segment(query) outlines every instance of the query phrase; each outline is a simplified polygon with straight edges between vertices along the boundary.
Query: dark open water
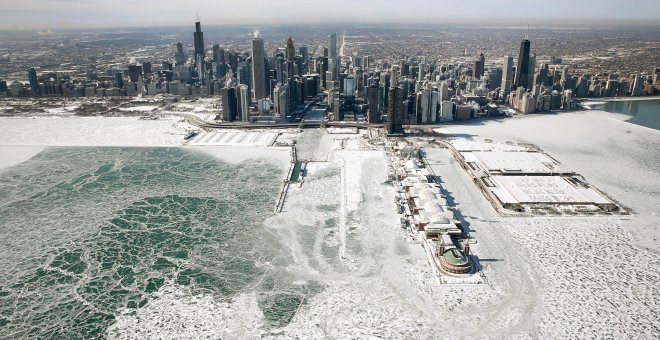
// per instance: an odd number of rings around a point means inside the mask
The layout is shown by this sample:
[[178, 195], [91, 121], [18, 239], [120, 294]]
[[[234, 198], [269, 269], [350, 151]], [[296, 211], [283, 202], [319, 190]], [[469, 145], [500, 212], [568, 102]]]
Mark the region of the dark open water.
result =
[[608, 112], [625, 114], [631, 117], [626, 121], [631, 123], [655, 129], [660, 131], [660, 99], [652, 99], [648, 100], [632, 100], [612, 101], [605, 103], [607, 104], [594, 105], [593, 108], [603, 110]]

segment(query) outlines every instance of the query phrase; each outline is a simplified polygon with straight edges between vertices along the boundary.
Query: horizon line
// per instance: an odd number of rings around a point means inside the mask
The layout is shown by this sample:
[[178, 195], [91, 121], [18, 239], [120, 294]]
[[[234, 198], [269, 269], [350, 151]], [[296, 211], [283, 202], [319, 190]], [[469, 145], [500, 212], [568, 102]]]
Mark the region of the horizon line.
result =
[[[245, 26], [253, 26], [257, 27], [264, 26], [293, 25], [316, 26], [346, 25], [351, 26], [414, 26], [431, 26], [435, 27], [450, 26], [470, 26], [474, 28], [496, 28], [527, 29], [530, 21], [509, 21], [505, 20], [491, 21], [481, 21], [477, 22], [465, 20], [431, 21], [396, 21], [381, 19], [370, 21], [355, 21], [351, 20], [341, 21], [326, 21], [322, 22], [314, 21], [264, 21], [260, 22], [247, 20], [241, 21], [219, 23], [211, 18], [205, 25], [203, 18], [200, 22], [206, 26], [216, 27]], [[539, 22], [534, 26], [529, 26], [530, 30], [546, 28], [590, 28], [613, 27], [637, 27], [660, 28], [660, 22], [653, 20], [604, 19], [594, 20], [554, 20]], [[188, 27], [190, 24], [178, 21], [171, 24], [162, 24], [144, 25], [130, 24], [113, 26], [103, 25], [82, 25], [78, 26], [68, 25], [40, 25], [21, 27], [17, 25], [0, 26], [0, 31], [60, 30], [105, 29], [152, 28]]]

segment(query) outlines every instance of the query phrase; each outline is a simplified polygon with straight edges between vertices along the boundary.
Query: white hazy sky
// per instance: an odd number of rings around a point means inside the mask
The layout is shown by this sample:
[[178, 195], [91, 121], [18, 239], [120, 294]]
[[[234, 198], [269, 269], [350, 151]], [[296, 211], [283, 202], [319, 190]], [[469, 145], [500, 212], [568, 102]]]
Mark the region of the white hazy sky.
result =
[[0, 0], [0, 28], [56, 28], [144, 26], [169, 26], [190, 24], [198, 11], [203, 24], [323, 23], [349, 22], [382, 23], [391, 22], [402, 23], [438, 23], [529, 24], [576, 23], [584, 22], [603, 25], [610, 23], [658, 23], [660, 8], [660, 0], [432, 0]]

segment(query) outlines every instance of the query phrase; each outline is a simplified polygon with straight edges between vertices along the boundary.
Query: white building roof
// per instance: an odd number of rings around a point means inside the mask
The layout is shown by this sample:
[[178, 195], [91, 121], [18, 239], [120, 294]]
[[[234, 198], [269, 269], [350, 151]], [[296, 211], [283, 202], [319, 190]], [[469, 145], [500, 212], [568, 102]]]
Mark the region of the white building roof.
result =
[[541, 203], [545, 202], [550, 203], [597, 203], [602, 204], [611, 202], [591, 188], [575, 187], [562, 177], [558, 176], [494, 176], [491, 178], [499, 184], [500, 188], [492, 191], [503, 203]]
[[457, 139], [450, 142], [454, 148], [460, 152], [465, 151], [496, 151], [494, 150], [503, 151], [527, 151], [530, 149], [522, 146], [506, 144], [498, 143], [488, 143], [480, 141], [469, 140], [463, 139]]
[[436, 224], [451, 225], [451, 221], [441, 214], [435, 214], [429, 219], [429, 223], [432, 224]]
[[489, 152], [484, 152], [478, 151], [476, 152], [462, 153], [467, 162], [477, 162], [483, 168], [489, 171], [513, 172], [536, 173], [549, 173], [566, 172], [566, 169], [543, 153], [535, 152], [501, 152], [497, 151]]

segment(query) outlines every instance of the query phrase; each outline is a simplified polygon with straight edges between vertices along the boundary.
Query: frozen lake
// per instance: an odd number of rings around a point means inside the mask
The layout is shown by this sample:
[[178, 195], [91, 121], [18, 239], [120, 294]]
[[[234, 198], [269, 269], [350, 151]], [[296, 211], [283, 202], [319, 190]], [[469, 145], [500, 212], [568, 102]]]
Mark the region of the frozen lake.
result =
[[0, 338], [71, 337], [75, 334], [104, 335], [110, 338], [270, 338], [549, 338], [658, 338], [660, 259], [658, 255], [660, 132], [626, 122], [627, 116], [599, 111], [584, 111], [488, 121], [475, 121], [441, 127], [451, 136], [482, 141], [533, 143], [632, 211], [630, 216], [514, 218], [501, 218], [446, 149], [426, 147], [428, 159], [477, 243], [470, 249], [480, 260], [488, 283], [479, 285], [439, 285], [422, 246], [408, 241], [399, 224], [392, 185], [387, 182], [387, 162], [382, 145], [372, 142], [363, 130], [358, 134], [329, 134], [318, 128], [282, 134], [297, 144], [299, 157], [308, 161], [303, 185], [291, 185], [281, 215], [271, 212], [289, 164], [287, 148], [208, 146], [156, 147], [181, 145], [188, 126], [179, 120], [142, 122], [135, 119], [71, 118], [0, 119], [0, 229], [4, 246], [0, 254], [0, 326]]
[[[261, 160], [251, 160], [230, 164], [195, 149], [179, 148], [117, 148], [68, 147], [64, 148], [47, 148], [26, 162], [0, 171], [0, 232], [4, 246], [0, 251], [0, 319], [0, 336], [4, 338], [77, 337], [92, 338], [104, 334], [113, 323], [113, 336], [129, 336], [115, 320], [127, 313], [131, 314], [155, 300], [209, 299], [221, 303], [245, 294], [252, 294], [264, 327], [277, 327], [288, 323], [302, 301], [319, 290], [313, 283], [295, 284], [295, 279], [283, 270], [291, 261], [280, 238], [263, 224], [263, 216], [271, 212], [283, 173], [279, 168]], [[178, 294], [167, 297], [161, 296], [163, 287]]]

